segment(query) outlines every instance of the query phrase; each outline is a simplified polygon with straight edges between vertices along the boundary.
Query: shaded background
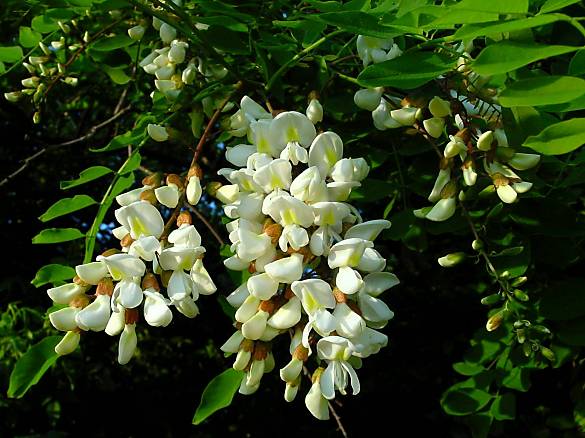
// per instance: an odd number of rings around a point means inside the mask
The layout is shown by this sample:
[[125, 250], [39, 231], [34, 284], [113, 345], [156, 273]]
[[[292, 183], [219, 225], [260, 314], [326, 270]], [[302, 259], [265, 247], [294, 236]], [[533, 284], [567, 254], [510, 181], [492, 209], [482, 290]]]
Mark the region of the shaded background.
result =
[[[15, 400], [5, 398], [9, 374], [16, 359], [31, 345], [53, 331], [44, 313], [51, 304], [44, 286], [37, 290], [30, 283], [39, 267], [49, 263], [79, 264], [82, 257], [82, 240], [56, 245], [31, 245], [31, 238], [46, 226], [36, 218], [63, 195], [59, 190], [59, 181], [75, 178], [81, 170], [98, 163], [116, 169], [127, 156], [125, 151], [107, 155], [88, 153], [88, 147], [102, 146], [129, 127], [137, 115], [148, 110], [144, 101], [151, 88], [146, 79], [129, 99], [132, 109], [115, 123], [102, 130], [88, 142], [50, 150], [0, 188], [2, 260], [0, 283], [0, 436], [203, 436], [340, 436], [334, 421], [318, 422], [304, 408], [305, 381], [296, 401], [289, 405], [283, 401], [283, 386], [276, 371], [264, 377], [261, 389], [253, 396], [236, 395], [234, 403], [197, 427], [190, 424], [201, 394], [209, 380], [233, 363], [217, 349], [234, 332], [214, 295], [198, 300], [202, 315], [191, 321], [176, 313], [172, 324], [163, 330], [140, 325], [138, 355], [125, 367], [116, 363], [117, 340], [102, 333], [83, 336], [80, 351], [61, 359], [23, 399]], [[467, 250], [472, 238], [466, 225], [455, 224], [448, 233], [425, 223], [406, 245], [401, 237], [413, 226], [398, 222], [394, 234], [384, 234], [377, 245], [402, 283], [382, 295], [396, 316], [383, 331], [390, 337], [389, 346], [365, 361], [359, 373], [362, 391], [358, 396], [338, 397], [335, 405], [350, 436], [362, 436], [368, 428], [398, 435], [471, 436], [468, 428], [458, 418], [445, 415], [439, 403], [442, 393], [460, 379], [451, 364], [461, 361], [476, 330], [484, 332], [487, 309], [479, 303], [489, 287], [482, 264], [468, 263], [451, 271], [439, 267], [435, 260], [449, 251]], [[78, 71], [94, 75], [73, 92], [58, 87], [40, 125], [31, 123], [32, 108], [0, 101], [0, 180], [17, 169], [22, 161], [40, 148], [78, 137], [111, 114], [124, 87], [112, 85], [104, 73], [82, 63]], [[572, 419], [575, 395], [569, 390], [582, 380], [579, 369], [569, 362], [558, 369], [540, 370], [527, 393], [517, 392], [517, 421], [495, 424], [494, 436], [578, 436]], [[385, 134], [374, 132], [348, 145], [345, 156], [365, 155], [374, 168], [370, 178], [396, 185], [402, 171], [409, 191], [394, 207], [394, 215], [424, 204], [424, 195], [431, 186], [436, 164], [432, 154], [415, 155], [426, 147], [400, 133]], [[326, 110], [343, 116], [327, 117], [323, 126], [340, 132], [343, 139], [353, 138], [352, 129], [371, 130], [370, 114], [356, 113], [351, 100], [356, 89], [334, 81], [321, 98]], [[553, 278], [582, 275], [577, 258], [550, 260], [549, 245], [559, 240], [536, 237], [531, 242], [539, 270], [528, 268], [535, 284], [546, 284]], [[149, 144], [141, 150], [144, 167], [171, 172], [183, 172], [192, 154], [188, 144]], [[194, 220], [207, 248], [205, 264], [224, 297], [236, 287], [222, 266], [218, 243], [198, 220]], [[90, 208], [51, 222], [50, 226], [88, 228], [96, 210]], [[384, 192], [379, 199], [356, 201], [366, 220], [382, 217], [390, 199]], [[222, 167], [221, 144], [209, 143], [203, 164], [207, 181], [214, 180], [215, 169]], [[10, 41], [24, 17], [1, 9], [0, 41]], [[270, 98], [276, 107], [301, 109], [305, 103], [298, 89]], [[206, 198], [198, 207], [225, 239], [226, 234], [211, 200]], [[99, 180], [82, 187], [80, 191], [100, 200], [108, 181]], [[287, 78], [301, 85], [314, 81], [315, 71], [310, 70]], [[106, 225], [95, 253], [111, 246]], [[3, 88], [21, 79], [22, 69], [0, 82]], [[288, 363], [287, 351], [276, 350], [277, 367]], [[582, 211], [582, 203], [570, 205], [571, 213]], [[506, 222], [501, 231], [514, 230], [514, 225]], [[114, 216], [110, 210], [105, 223], [110, 225]], [[551, 164], [551, 180], [557, 174]], [[560, 243], [569, 247], [570, 237]], [[397, 168], [397, 157], [404, 169]], [[418, 169], [429, 170], [421, 176]]]

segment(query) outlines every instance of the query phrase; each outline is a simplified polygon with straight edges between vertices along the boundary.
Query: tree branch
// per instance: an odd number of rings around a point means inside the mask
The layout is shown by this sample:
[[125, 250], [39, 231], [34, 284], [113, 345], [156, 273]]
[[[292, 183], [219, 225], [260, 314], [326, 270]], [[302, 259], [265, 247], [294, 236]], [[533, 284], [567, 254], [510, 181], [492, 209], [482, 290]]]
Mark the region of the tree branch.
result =
[[0, 181], [0, 187], [4, 186], [21, 173], [29, 166], [31, 162], [43, 155], [47, 152], [51, 150], [73, 145], [84, 141], [94, 136], [99, 130], [115, 121], [116, 120], [130, 109], [130, 106], [123, 108], [108, 119], [90, 128], [87, 133], [82, 136], [75, 139], [56, 144], [49, 145], [44, 147], [38, 151], [24, 159], [22, 164], [20, 167]]

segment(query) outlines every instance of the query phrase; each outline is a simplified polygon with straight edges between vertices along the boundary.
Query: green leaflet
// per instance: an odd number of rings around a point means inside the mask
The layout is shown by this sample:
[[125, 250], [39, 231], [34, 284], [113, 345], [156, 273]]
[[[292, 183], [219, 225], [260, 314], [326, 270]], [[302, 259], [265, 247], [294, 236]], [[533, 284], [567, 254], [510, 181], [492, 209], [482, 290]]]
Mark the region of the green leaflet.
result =
[[43, 223], [53, 219], [88, 207], [97, 203], [94, 199], [87, 195], [77, 195], [72, 198], [65, 198], [58, 201], [48, 208], [46, 212], [42, 214], [39, 218]]
[[585, 118], [574, 118], [557, 123], [547, 127], [537, 135], [528, 137], [523, 145], [545, 155], [556, 155], [568, 153], [576, 149], [585, 144]]
[[490, 45], [483, 49], [473, 63], [471, 68], [477, 73], [483, 75], [492, 75], [510, 72], [531, 63], [544, 59], [578, 50], [579, 47], [555, 45], [544, 45], [533, 43], [527, 43], [515, 41], [505, 40]]
[[78, 178], [74, 180], [64, 181], [60, 182], [60, 188], [64, 190], [72, 188], [86, 183], [95, 180], [112, 172], [112, 170], [106, 167], [102, 166], [93, 166], [86, 169], [81, 172]]
[[244, 374], [242, 371], [238, 371], [230, 368], [226, 370], [211, 380], [205, 389], [202, 394], [200, 403], [193, 417], [193, 424], [198, 425], [215, 412], [230, 405], [235, 394], [239, 387]]
[[80, 230], [73, 228], [51, 228], [43, 230], [32, 239], [32, 244], [44, 244], [59, 243], [79, 239], [85, 236]]
[[21, 398], [32, 386], [36, 384], [50, 367], [55, 363], [59, 356], [54, 351], [55, 347], [62, 338], [59, 336], [51, 336], [44, 339], [30, 348], [17, 362], [10, 376], [10, 381], [7, 393], [8, 397], [13, 398]]
[[499, 101], [503, 107], [526, 106], [538, 106], [564, 103], [575, 99], [585, 94], [585, 80], [576, 77], [568, 76], [540, 76], [514, 82], [505, 88], [499, 95]]

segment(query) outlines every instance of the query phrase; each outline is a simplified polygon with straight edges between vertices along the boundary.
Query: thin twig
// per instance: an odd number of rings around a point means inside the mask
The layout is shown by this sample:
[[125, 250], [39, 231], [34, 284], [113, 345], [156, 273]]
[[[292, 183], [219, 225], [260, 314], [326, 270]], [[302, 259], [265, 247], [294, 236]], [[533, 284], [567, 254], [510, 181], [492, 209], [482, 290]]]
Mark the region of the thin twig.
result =
[[348, 434], [343, 425], [340, 417], [334, 408], [332, 403], [328, 401], [328, 405], [329, 409], [337, 424], [338, 428], [340, 432], [344, 438], [348, 438]]
[[106, 120], [90, 128], [87, 133], [82, 136], [75, 139], [56, 144], [48, 145], [31, 155], [25, 158], [21, 166], [3, 179], [0, 183], [0, 187], [5, 185], [25, 170], [31, 162], [38, 158], [50, 150], [73, 145], [84, 141], [92, 137], [102, 128], [108, 125], [116, 120], [130, 109], [130, 106], [127, 106]]
[[225, 243], [219, 234], [214, 228], [208, 220], [195, 208], [191, 205], [187, 203], [184, 203], [185, 206], [198, 217], [199, 220], [201, 220], [211, 233], [218, 242], [220, 245], [224, 245]]

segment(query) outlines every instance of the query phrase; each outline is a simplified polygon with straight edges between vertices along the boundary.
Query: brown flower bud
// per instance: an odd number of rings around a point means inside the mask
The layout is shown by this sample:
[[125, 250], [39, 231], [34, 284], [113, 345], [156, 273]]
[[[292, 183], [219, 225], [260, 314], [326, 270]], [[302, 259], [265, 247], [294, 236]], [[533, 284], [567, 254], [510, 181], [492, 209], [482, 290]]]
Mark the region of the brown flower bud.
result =
[[195, 176], [196, 176], [200, 179], [202, 179], [203, 175], [203, 172], [199, 165], [195, 164], [189, 169], [187, 176], [187, 181], [190, 177]]
[[274, 300], [270, 299], [271, 300], [261, 301], [258, 308], [259, 310], [264, 311], [271, 315], [275, 312], [276, 308], [276, 304]]
[[179, 175], [175, 174], [168, 174], [166, 178], [166, 184], [169, 185], [176, 185], [181, 191], [184, 187], [184, 183], [183, 180]]
[[156, 290], [156, 291], [160, 291], [160, 286], [156, 277], [153, 273], [146, 273], [142, 281], [142, 289], [145, 290], [150, 288]]
[[244, 339], [240, 344], [239, 349], [245, 351], [250, 352], [254, 350], [255, 342], [251, 340], [247, 339]]
[[257, 273], [256, 272], [255, 262], [253, 261], [251, 261], [248, 267], [248, 272], [251, 274]]
[[120, 242], [122, 247], [129, 247], [134, 241], [135, 240], [131, 237], [130, 233], [128, 233], [122, 238]]
[[160, 186], [162, 181], [162, 174], [161, 172], [158, 172], [151, 174], [143, 178], [142, 183], [144, 185], [151, 186], [152, 188], [156, 188]]
[[284, 293], [284, 297], [287, 301], [288, 300], [292, 299], [295, 295], [290, 286], [287, 286], [287, 287]]
[[501, 324], [503, 321], [504, 315], [503, 311], [499, 311], [493, 315], [489, 318], [486, 324], [486, 327], [487, 331], [493, 331], [497, 329]]
[[333, 294], [335, 299], [337, 303], [345, 303], [347, 302], [347, 298], [345, 294], [337, 287], [334, 287], [333, 290]]
[[117, 254], [121, 252], [120, 250], [115, 248], [112, 248], [105, 251], [101, 254], [103, 257], [107, 257], [112, 255]]
[[297, 346], [293, 352], [292, 357], [299, 360], [304, 361], [302, 362], [306, 361], [309, 355], [309, 350], [302, 345], [302, 343]]
[[158, 201], [156, 197], [154, 189], [147, 189], [140, 193], [140, 200], [149, 202], [150, 204], [155, 205], [156, 205]]
[[114, 290], [114, 286], [111, 278], [107, 277], [102, 279], [98, 282], [98, 284], [96, 290], [96, 295], [107, 295], [112, 296]]
[[256, 342], [253, 353], [252, 358], [255, 361], [260, 361], [266, 359], [267, 355], [268, 355], [269, 349], [268, 344], [267, 344], [263, 342]]
[[90, 285], [84, 281], [77, 275], [72, 279], [73, 283], [79, 286], [83, 287], [87, 287]]
[[81, 294], [72, 299], [69, 303], [70, 308], [71, 307], [78, 308], [85, 308], [89, 303], [89, 298], [86, 294]]
[[134, 324], [138, 322], [139, 320], [139, 313], [137, 309], [125, 309], [125, 324]]
[[281, 225], [276, 223], [274, 223], [267, 226], [265, 224], [264, 229], [264, 233], [270, 237], [271, 239], [271, 243], [275, 245], [278, 241], [282, 233], [282, 229], [283, 229]]
[[187, 211], [183, 211], [178, 215], [176, 223], [177, 227], [182, 227], [180, 226], [184, 224], [191, 225], [192, 223], [192, 219], [191, 214]]

